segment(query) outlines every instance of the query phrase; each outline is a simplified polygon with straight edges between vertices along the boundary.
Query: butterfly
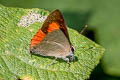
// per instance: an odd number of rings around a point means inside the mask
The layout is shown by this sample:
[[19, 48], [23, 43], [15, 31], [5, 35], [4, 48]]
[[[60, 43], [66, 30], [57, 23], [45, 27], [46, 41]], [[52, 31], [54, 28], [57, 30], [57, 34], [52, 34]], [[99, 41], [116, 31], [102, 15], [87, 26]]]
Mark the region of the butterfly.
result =
[[37, 32], [31, 40], [30, 48], [30, 52], [31, 56], [33, 54], [35, 54], [43, 56], [52, 56], [56, 58], [54, 59], [60, 58], [64, 60], [68, 63], [71, 61], [73, 61], [75, 57], [74, 56], [74, 50], [75, 50], [72, 44], [71, 44], [67, 28], [66, 29], [66, 25], [63, 17], [61, 12], [57, 9], [55, 10], [49, 14], [45, 21], [44, 22], [42, 26]]

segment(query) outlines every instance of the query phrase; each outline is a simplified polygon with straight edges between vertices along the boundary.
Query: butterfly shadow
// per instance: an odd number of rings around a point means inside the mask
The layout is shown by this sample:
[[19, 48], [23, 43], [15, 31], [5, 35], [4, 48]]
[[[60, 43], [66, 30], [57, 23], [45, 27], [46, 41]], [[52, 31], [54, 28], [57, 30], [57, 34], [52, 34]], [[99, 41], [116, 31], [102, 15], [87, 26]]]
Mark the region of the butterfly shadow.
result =
[[[32, 58], [32, 55], [44, 58], [49, 58], [49, 59], [57, 61], [61, 63], [66, 62], [66, 61], [61, 58], [58, 58], [50, 56], [43, 56], [38, 54], [34, 54], [34, 52], [31, 56]], [[78, 59], [75, 55], [74, 58], [76, 58], [72, 61], [70, 59], [70, 62], [75, 62], [79, 60]], [[66, 58], [71, 58], [69, 56]]]

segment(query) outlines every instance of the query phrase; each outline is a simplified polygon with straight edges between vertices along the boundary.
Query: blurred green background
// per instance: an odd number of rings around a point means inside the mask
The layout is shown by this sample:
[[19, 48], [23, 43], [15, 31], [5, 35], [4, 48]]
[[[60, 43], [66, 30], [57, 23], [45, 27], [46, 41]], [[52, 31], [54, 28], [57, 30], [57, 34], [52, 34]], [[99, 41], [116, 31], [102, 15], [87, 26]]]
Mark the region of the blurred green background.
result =
[[120, 46], [120, 6], [120, 0], [0, 0], [0, 4], [1, 4], [8, 7], [12, 7], [27, 8], [39, 8], [51, 11], [57, 9], [61, 10], [65, 18], [66, 24], [73, 29], [77, 30], [79, 33], [81, 30], [85, 25], [86, 24], [88, 24], [88, 29], [86, 30], [84, 35], [91, 39], [97, 43], [103, 46], [106, 50], [104, 55], [99, 65], [98, 64], [90, 76], [90, 80], [120, 80], [120, 50], [119, 52]]

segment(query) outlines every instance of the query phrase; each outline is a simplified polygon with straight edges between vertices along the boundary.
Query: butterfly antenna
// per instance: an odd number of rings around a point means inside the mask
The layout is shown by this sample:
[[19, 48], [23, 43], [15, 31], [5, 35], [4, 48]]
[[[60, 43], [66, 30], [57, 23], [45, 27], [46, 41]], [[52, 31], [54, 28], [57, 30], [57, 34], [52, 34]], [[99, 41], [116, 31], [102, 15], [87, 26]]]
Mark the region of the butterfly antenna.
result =
[[80, 34], [84, 34], [83, 33], [86, 29], [88, 26], [87, 24], [86, 24], [81, 31]]

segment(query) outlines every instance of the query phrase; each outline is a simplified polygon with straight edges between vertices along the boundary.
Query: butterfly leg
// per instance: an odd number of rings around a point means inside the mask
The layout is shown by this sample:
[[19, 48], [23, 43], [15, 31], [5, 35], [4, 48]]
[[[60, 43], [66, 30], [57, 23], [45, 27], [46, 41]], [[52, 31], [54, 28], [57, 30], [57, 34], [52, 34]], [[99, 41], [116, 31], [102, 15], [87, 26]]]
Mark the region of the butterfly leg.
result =
[[30, 53], [31, 59], [32, 57], [32, 53]]
[[56, 64], [57, 57], [55, 57], [55, 59], [47, 66], [50, 66], [54, 64], [55, 62]]
[[66, 61], [68, 65], [68, 73], [70, 70], [70, 62], [69, 58], [63, 57], [62, 59]]
[[70, 61], [75, 61], [75, 57], [74, 54], [70, 54], [69, 57], [70, 57]]

